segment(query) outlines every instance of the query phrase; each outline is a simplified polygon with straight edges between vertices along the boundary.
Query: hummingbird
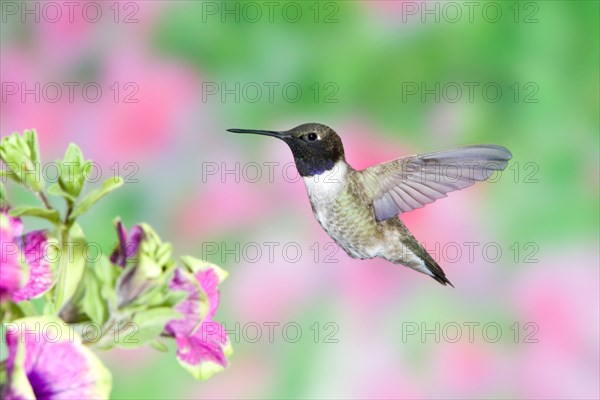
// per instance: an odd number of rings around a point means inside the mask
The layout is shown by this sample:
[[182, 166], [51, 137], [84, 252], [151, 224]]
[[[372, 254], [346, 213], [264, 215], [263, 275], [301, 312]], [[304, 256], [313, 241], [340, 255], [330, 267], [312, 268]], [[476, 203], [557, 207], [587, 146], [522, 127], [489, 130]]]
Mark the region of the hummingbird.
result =
[[450, 192], [468, 187], [476, 182], [488, 179], [494, 172], [504, 170], [512, 156], [511, 152], [503, 146], [488, 144], [462, 146], [420, 155], [413, 155], [374, 165], [362, 170], [356, 170], [346, 162], [343, 144], [339, 135], [330, 127], [317, 123], [306, 123], [286, 131], [277, 131], [246, 129], [228, 129], [229, 132], [270, 136], [284, 141], [291, 149], [299, 175], [303, 178], [314, 216], [325, 231], [350, 257], [360, 259], [382, 258], [396, 264], [403, 265], [430, 276], [441, 284], [453, 286], [440, 266], [415, 238], [399, 218], [400, 214], [419, 208], [446, 196]]

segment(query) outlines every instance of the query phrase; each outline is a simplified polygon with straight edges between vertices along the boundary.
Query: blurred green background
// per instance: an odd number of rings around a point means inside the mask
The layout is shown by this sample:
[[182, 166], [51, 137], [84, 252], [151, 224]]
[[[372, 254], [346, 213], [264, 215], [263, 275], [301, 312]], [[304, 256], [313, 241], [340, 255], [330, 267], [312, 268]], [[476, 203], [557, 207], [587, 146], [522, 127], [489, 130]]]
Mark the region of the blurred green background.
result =
[[[222, 265], [231, 274], [221, 288], [221, 304], [217, 317], [229, 329], [235, 352], [229, 369], [205, 382], [196, 382], [178, 367], [174, 355], [143, 349], [100, 354], [113, 371], [115, 398], [599, 398], [599, 349], [599, 5], [598, 1], [458, 2], [345, 1], [341, 2], [231, 2], [151, 1], [102, 4], [103, 15], [93, 24], [76, 11], [74, 20], [50, 21], [9, 13], [2, 2], [1, 72], [2, 90], [1, 135], [37, 127], [45, 161], [55, 160], [73, 140], [105, 175], [124, 174], [129, 183], [81, 221], [87, 235], [108, 250], [115, 242], [111, 218], [120, 214], [127, 225], [147, 221], [182, 254], [196, 254]], [[508, 169], [492, 183], [483, 183], [401, 217], [444, 269], [457, 289], [443, 288], [421, 274], [380, 261], [356, 261], [337, 249], [313, 218], [303, 185], [285, 167], [293, 158], [280, 141], [226, 134], [225, 128], [287, 129], [311, 120], [332, 126], [343, 138], [348, 162], [359, 169], [400, 156], [470, 143], [496, 143], [510, 148], [514, 157]], [[90, 102], [77, 90], [73, 102], [64, 95], [57, 102], [9, 93], [5, 83], [96, 82], [104, 89], [100, 101]], [[10, 186], [12, 201], [34, 201]], [[286, 245], [301, 249], [301, 256], [281, 251]], [[275, 162], [271, 180], [265, 162]], [[278, 242], [271, 259], [267, 243]], [[453, 341], [456, 324], [462, 337]], [[469, 323], [477, 325], [469, 338]], [[303, 334], [294, 342], [297, 326]], [[253, 179], [256, 164], [261, 178]], [[275, 327], [270, 341], [269, 324]]]

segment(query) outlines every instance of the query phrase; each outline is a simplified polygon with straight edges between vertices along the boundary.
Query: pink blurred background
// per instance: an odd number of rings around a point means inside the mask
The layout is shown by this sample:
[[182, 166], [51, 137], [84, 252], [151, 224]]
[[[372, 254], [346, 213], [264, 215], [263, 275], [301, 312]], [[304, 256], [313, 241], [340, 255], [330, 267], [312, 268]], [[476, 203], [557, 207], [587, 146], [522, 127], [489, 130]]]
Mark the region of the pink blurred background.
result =
[[[295, 26], [285, 21], [234, 24], [211, 20], [204, 24], [197, 5], [187, 2], [151, 1], [127, 10], [120, 2], [121, 17], [133, 9], [138, 23], [115, 23], [107, 2], [102, 5], [106, 17], [92, 24], [77, 16], [74, 22], [22, 22], [10, 14], [2, 25], [1, 72], [2, 87], [1, 135], [36, 127], [45, 162], [59, 158], [69, 142], [76, 142], [107, 178], [118, 171], [129, 183], [81, 222], [88, 235], [108, 249], [114, 240], [111, 220], [120, 214], [128, 225], [145, 220], [165, 239], [173, 243], [176, 253], [205, 256], [231, 273], [221, 290], [221, 306], [217, 316], [229, 329], [235, 352], [229, 369], [205, 382], [196, 382], [176, 365], [175, 356], [148, 349], [120, 350], [101, 354], [114, 375], [113, 398], [599, 398], [599, 389], [598, 122], [598, 77], [563, 84], [584, 89], [586, 101], [561, 96], [561, 72], [545, 66], [552, 55], [542, 43], [565, 34], [554, 56], [566, 61], [570, 42], [598, 31], [598, 21], [578, 28], [575, 17], [561, 18], [566, 1], [541, 6], [540, 23], [534, 27], [519, 25], [496, 31], [484, 25], [402, 24], [393, 21], [401, 2], [339, 2], [338, 24], [317, 26], [308, 19]], [[285, 179], [283, 167], [293, 159], [282, 142], [229, 135], [226, 128], [283, 129], [314, 120], [328, 124], [343, 136], [348, 160], [357, 169], [404, 155], [475, 142], [499, 143], [512, 149], [520, 178], [508, 171], [496, 184], [480, 184], [401, 218], [429, 250], [455, 243], [463, 253], [455, 262], [433, 253], [457, 289], [443, 288], [427, 277], [380, 260], [356, 261], [339, 251], [314, 220], [302, 183]], [[399, 100], [383, 123], [371, 106], [388, 94], [359, 96], [362, 85], [378, 86], [375, 75], [393, 79], [365, 64], [351, 77], [349, 64], [359, 65], [363, 60], [347, 58], [352, 51], [342, 36], [356, 30], [363, 32], [355, 51], [368, 56], [370, 47], [419, 65], [442, 64], [446, 69], [475, 67], [479, 60], [463, 61], [460, 39], [488, 33], [507, 66], [521, 65], [542, 87], [539, 104], [418, 104], [414, 119]], [[339, 81], [339, 103], [235, 102], [203, 101], [202, 82], [295, 81]], [[10, 82], [34, 87], [35, 82], [94, 82], [104, 90], [98, 102], [85, 101], [78, 89], [71, 103], [65, 93], [57, 103], [6, 93]], [[277, 162], [271, 182], [264, 167], [258, 183], [222, 174], [222, 168]], [[507, 31], [529, 38], [533, 56], [524, 55], [515, 43], [499, 41]], [[329, 47], [328, 37], [337, 37], [343, 50], [321, 49], [309, 31], [315, 28]], [[490, 262], [481, 249], [490, 242], [503, 251], [497, 262]], [[538, 165], [537, 183], [524, 183], [526, 161]], [[480, 56], [488, 75], [501, 74], [494, 67], [494, 53]], [[597, 58], [580, 66], [587, 78], [598, 72]], [[437, 56], [448, 34], [457, 51]], [[329, 63], [307, 70], [302, 68], [324, 54]], [[265, 243], [278, 242], [271, 260]], [[466, 242], [478, 243], [472, 260]], [[263, 251], [255, 261], [249, 243]], [[269, 325], [277, 324], [273, 339], [269, 341]], [[226, 252], [237, 245], [250, 253]], [[183, 35], [199, 45], [188, 49]], [[116, 103], [112, 86], [116, 82], [120, 92]], [[16, 190], [14, 199], [31, 201]], [[207, 173], [216, 164], [220, 169], [214, 176]], [[254, 342], [256, 325], [263, 336]], [[288, 255], [280, 250], [286, 245], [293, 246]], [[444, 79], [433, 71], [427, 79]], [[123, 101], [129, 93], [137, 103]], [[297, 326], [303, 333], [294, 343]], [[456, 325], [462, 337], [454, 341]], [[303, 253], [293, 261], [296, 247]], [[569, 134], [570, 143], [560, 143]], [[469, 324], [475, 327], [469, 339]]]

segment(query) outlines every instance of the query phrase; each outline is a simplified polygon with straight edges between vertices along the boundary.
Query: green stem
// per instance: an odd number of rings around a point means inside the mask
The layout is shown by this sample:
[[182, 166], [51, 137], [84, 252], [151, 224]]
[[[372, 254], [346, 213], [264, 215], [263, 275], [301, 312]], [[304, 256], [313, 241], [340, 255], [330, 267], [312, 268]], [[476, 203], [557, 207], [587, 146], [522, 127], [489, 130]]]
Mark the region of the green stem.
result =
[[64, 222], [65, 225], [69, 227], [71, 226], [74, 221], [71, 221], [71, 215], [74, 207], [74, 203], [71, 201], [67, 200], [67, 211], [65, 215]]
[[36, 192], [37, 195], [40, 199], [46, 208], [51, 210], [52, 208], [52, 207], [47, 197], [43, 191], [38, 191], [40, 192]]

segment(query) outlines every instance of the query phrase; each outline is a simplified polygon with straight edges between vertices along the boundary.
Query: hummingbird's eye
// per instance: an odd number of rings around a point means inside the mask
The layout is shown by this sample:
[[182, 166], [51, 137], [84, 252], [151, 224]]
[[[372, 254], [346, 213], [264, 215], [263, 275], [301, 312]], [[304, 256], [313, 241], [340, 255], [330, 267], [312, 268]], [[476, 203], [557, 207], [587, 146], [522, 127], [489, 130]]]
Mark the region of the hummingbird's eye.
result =
[[318, 137], [318, 135], [316, 133], [312, 132], [307, 135], [307, 139], [310, 141], [315, 141]]

